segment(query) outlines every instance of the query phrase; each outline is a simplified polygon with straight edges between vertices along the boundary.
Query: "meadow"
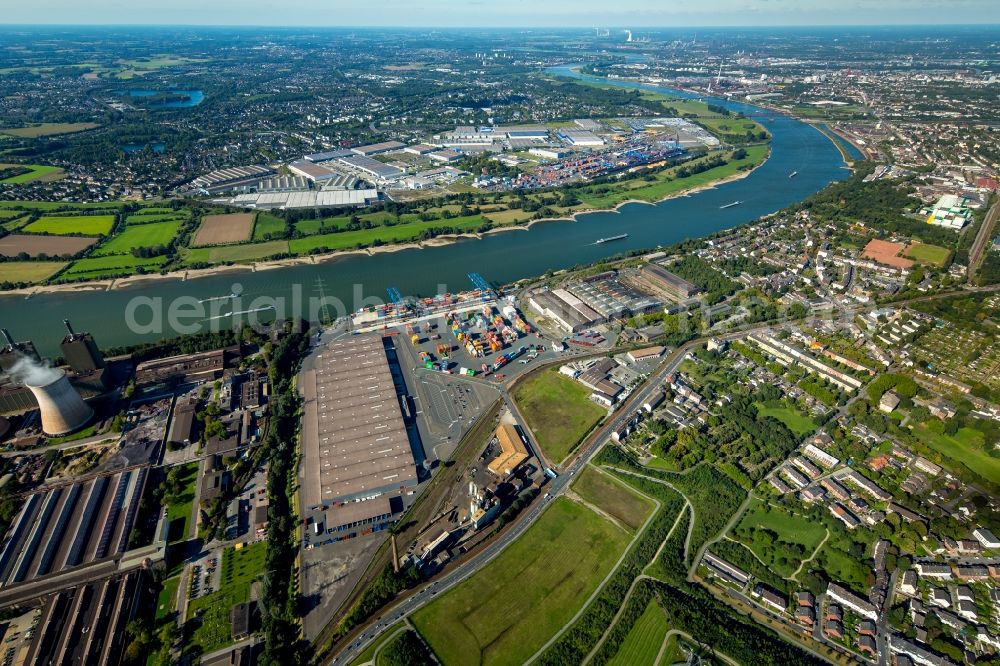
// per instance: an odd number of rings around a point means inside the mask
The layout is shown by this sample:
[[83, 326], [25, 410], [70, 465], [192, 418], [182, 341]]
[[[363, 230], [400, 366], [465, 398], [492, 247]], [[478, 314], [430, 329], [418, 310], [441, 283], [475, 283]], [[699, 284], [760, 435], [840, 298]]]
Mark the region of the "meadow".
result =
[[179, 221], [165, 221], [131, 226], [127, 226], [122, 232], [117, 234], [99, 247], [93, 252], [91, 256], [103, 256], [117, 254], [128, 254], [134, 248], [164, 246], [169, 244], [175, 236], [180, 225]]
[[512, 666], [521, 664], [568, 622], [610, 570], [628, 544], [629, 535], [588, 508], [567, 498], [557, 498], [527, 532], [508, 546], [499, 556], [457, 587], [444, 594], [412, 616], [413, 624], [445, 665], [481, 664], [485, 666]]
[[46, 215], [25, 227], [24, 231], [32, 233], [47, 233], [57, 235], [106, 235], [111, 232], [115, 222], [115, 215]]
[[577, 382], [559, 373], [555, 367], [536, 373], [519, 382], [513, 393], [513, 397], [523, 414], [542, 451], [550, 461], [557, 464], [563, 460], [573, 451], [583, 438], [606, 414], [606, 410], [589, 399], [590, 390]]

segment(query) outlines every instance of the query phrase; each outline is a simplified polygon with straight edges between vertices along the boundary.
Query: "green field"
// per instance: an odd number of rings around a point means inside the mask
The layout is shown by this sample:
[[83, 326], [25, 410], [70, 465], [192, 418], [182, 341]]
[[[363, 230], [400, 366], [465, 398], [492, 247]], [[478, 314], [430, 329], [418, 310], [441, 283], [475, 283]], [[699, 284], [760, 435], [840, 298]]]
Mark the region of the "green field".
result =
[[816, 430], [816, 425], [809, 416], [791, 407], [784, 406], [780, 407], [767, 407], [761, 404], [757, 404], [758, 412], [761, 417], [772, 417], [782, 422], [796, 435], [803, 436]]
[[189, 216], [186, 211], [168, 212], [160, 212], [158, 209], [157, 212], [146, 212], [142, 211], [129, 215], [125, 219], [126, 225], [142, 225], [152, 223], [168, 221], [181, 221], [186, 220]]
[[361, 666], [373, 660], [380, 648], [388, 643], [391, 637], [397, 629], [403, 627], [402, 621], [387, 627], [383, 630], [378, 638], [352, 661], [350, 662], [349, 666]]
[[164, 246], [170, 243], [177, 233], [181, 222], [175, 221], [166, 221], [132, 226], [127, 226], [124, 231], [116, 235], [95, 250], [92, 256], [101, 256], [119, 254], [129, 254], [133, 248]]
[[283, 254], [289, 251], [288, 242], [282, 240], [253, 244], [195, 248], [190, 248], [185, 251], [184, 263], [189, 264], [199, 263], [250, 262], [266, 258], [278, 254]]
[[12, 218], [7, 218], [7, 221], [3, 222], [0, 226], [2, 226], [4, 230], [10, 233], [21, 230], [30, 220], [30, 216], [25, 215], [23, 216], [16, 216]]
[[285, 232], [286, 225], [284, 220], [272, 214], [264, 212], [259, 212], [256, 217], [252, 236], [252, 240], [256, 241], [267, 240], [268, 238], [280, 236]]
[[521, 664], [568, 622], [610, 570], [628, 544], [629, 535], [585, 506], [565, 498], [557, 498], [527, 531], [480, 571], [412, 616], [413, 624], [445, 665], [515, 666]]
[[63, 169], [59, 167], [44, 165], [27, 164], [25, 165], [3, 165], [6, 166], [22, 166], [31, 170], [26, 173], [9, 177], [0, 181], [0, 182], [10, 184], [22, 184], [39, 180], [45, 180], [49, 181], [58, 179], [63, 174]]
[[655, 507], [651, 502], [637, 494], [631, 489], [616, 479], [599, 471], [588, 464], [572, 485], [573, 490], [584, 499], [607, 513], [634, 531], [641, 527]]
[[146, 259], [133, 257], [129, 255], [114, 255], [105, 257], [87, 258], [75, 261], [61, 277], [76, 278], [100, 279], [106, 277], [111, 277], [134, 273], [138, 267], [144, 268], [147, 272], [151, 271], [156, 272], [166, 261], [166, 257], [155, 257]]
[[115, 215], [72, 215], [54, 216], [43, 216], [23, 229], [31, 233], [47, 233], [57, 235], [70, 235], [74, 234], [87, 235], [107, 235], [111, 230], [115, 222]]
[[43, 211], [72, 210], [92, 210], [96, 209], [117, 210], [124, 206], [124, 202], [100, 202], [78, 203], [54, 202], [20, 201], [0, 201], [0, 209], [17, 209]]
[[313, 250], [325, 248], [330, 251], [352, 249], [380, 244], [387, 244], [410, 242], [420, 240], [423, 233], [431, 229], [447, 228], [456, 232], [473, 232], [484, 224], [484, 219], [480, 216], [469, 216], [423, 222], [409, 222], [393, 226], [308, 236], [304, 238], [293, 239], [288, 242], [292, 254], [306, 254]]
[[163, 586], [158, 596], [156, 614], [155, 616], [158, 621], [165, 618], [176, 610], [177, 594], [180, 582], [180, 576], [174, 576], [163, 581]]
[[168, 539], [170, 543], [186, 540], [193, 509], [192, 505], [194, 501], [198, 476], [198, 463], [190, 463], [180, 467], [181, 480], [184, 484], [184, 490], [174, 503], [167, 505], [167, 519], [169, 526], [169, 534]]
[[934, 245], [921, 243], [913, 243], [906, 248], [903, 256], [912, 259], [921, 263], [939, 267], [944, 266], [951, 255], [951, 250], [946, 248]]
[[[765, 503], [758, 499], [754, 499], [736, 527], [736, 531], [766, 529], [777, 533], [780, 540], [785, 542], [801, 544], [809, 554], [822, 542], [827, 530], [822, 523], [798, 516], [776, 507], [771, 507], [770, 511], [765, 511]], [[758, 544], [753, 544], [753, 551], [761, 556], [762, 552]]]
[[605, 409], [589, 399], [591, 391], [581, 384], [559, 373], [556, 368], [551, 368], [532, 375], [519, 383], [514, 391], [513, 396], [538, 441], [539, 446], [550, 461], [557, 464], [563, 460], [573, 451], [583, 438], [607, 413]]
[[6, 129], [0, 129], [0, 134], [22, 138], [38, 138], [38, 137], [72, 133], [93, 129], [100, 126], [96, 123], [82, 122], [80, 123], [41, 123], [25, 127]]
[[984, 479], [1000, 487], [1000, 458], [993, 457], [985, 450], [983, 434], [977, 430], [962, 427], [952, 436], [930, 430], [923, 423], [911, 429], [915, 436], [925, 444], [943, 457], [942, 464], [948, 467], [967, 468], [971, 473]]
[[266, 542], [258, 542], [238, 550], [227, 548], [224, 552], [221, 564], [221, 584], [219, 589], [212, 593], [190, 601], [188, 605], [188, 614], [185, 630], [189, 622], [195, 626], [190, 638], [190, 645], [194, 646], [199, 654], [206, 654], [231, 644], [230, 611], [235, 604], [248, 601], [250, 597], [250, 588], [253, 581], [263, 574], [267, 547]]
[[654, 598], [648, 604], [644, 612], [634, 624], [614, 657], [608, 662], [610, 666], [653, 666], [669, 629], [665, 613]]
[[24, 282], [33, 284], [44, 281], [66, 266], [67, 262], [37, 261], [9, 261], [0, 263], [0, 283], [7, 282]]

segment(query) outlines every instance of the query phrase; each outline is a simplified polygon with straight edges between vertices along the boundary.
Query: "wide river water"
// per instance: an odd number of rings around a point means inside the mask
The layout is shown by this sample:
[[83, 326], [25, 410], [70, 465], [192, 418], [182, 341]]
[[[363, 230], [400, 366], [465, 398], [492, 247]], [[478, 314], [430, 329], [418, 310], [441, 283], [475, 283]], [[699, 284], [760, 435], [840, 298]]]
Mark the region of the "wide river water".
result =
[[[7, 327], [17, 340], [33, 340], [42, 355], [56, 355], [64, 331], [61, 320], [68, 317], [77, 331], [90, 331], [101, 347], [133, 344], [232, 324], [234, 317], [210, 317], [268, 306], [273, 298], [284, 316], [320, 316], [336, 311], [335, 305], [318, 313], [310, 298], [338, 299], [349, 311], [366, 304], [361, 299], [386, 300], [386, 288], [396, 287], [405, 295], [431, 295], [440, 291], [457, 291], [472, 288], [467, 274], [476, 271], [495, 283], [505, 283], [593, 261], [629, 250], [667, 245], [744, 224], [806, 198], [831, 182], [849, 175], [840, 153], [830, 139], [807, 123], [746, 104], [718, 99], [713, 102], [755, 118], [772, 133], [772, 153], [767, 162], [746, 178], [655, 205], [627, 204], [617, 212], [599, 212], [579, 216], [576, 221], [558, 221], [535, 224], [528, 230], [516, 230], [442, 246], [371, 255], [351, 255], [321, 264], [219, 274], [190, 280], [155, 280], [116, 290], [45, 293], [30, 297], [0, 296], [0, 327]], [[688, 98], [698, 96], [671, 88], [643, 85], [645, 89]], [[227, 295], [234, 291], [243, 294], [239, 302], [219, 300], [197, 304], [198, 300]], [[557, 74], [595, 80], [566, 66], [551, 69]], [[624, 240], [595, 245], [598, 238], [628, 233]], [[169, 307], [173, 306], [181, 316], [171, 322]], [[638, 87], [634, 83], [610, 82], [628, 88]], [[719, 208], [734, 201], [742, 201], [737, 207]]]

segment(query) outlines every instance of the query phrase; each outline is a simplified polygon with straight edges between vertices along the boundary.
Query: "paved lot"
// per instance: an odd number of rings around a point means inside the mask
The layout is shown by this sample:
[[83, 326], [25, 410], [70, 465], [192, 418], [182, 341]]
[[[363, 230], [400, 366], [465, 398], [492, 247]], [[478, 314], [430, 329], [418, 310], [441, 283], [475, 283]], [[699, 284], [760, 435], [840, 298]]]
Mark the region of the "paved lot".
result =
[[302, 551], [303, 628], [306, 638], [312, 640], [323, 628], [335, 611], [346, 599], [360, 578], [378, 547], [388, 536], [387, 531]]

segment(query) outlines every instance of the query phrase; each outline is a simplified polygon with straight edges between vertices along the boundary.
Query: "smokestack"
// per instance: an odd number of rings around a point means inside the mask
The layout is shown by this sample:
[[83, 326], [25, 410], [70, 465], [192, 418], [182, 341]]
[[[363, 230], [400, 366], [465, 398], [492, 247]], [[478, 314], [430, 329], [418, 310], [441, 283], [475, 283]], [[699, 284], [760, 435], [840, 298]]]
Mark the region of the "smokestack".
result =
[[4, 328], [0, 330], [6, 340], [8, 345], [10, 345], [12, 348], [16, 345], [11, 335], [7, 329]]
[[43, 432], [49, 436], [61, 436], [82, 428], [90, 421], [94, 414], [93, 409], [83, 401], [64, 374], [54, 372], [31, 378], [25, 384], [34, 396], [39, 406]]
[[71, 339], [75, 338], [75, 334], [68, 319], [64, 319], [63, 322], [68, 332], [70, 339]]

